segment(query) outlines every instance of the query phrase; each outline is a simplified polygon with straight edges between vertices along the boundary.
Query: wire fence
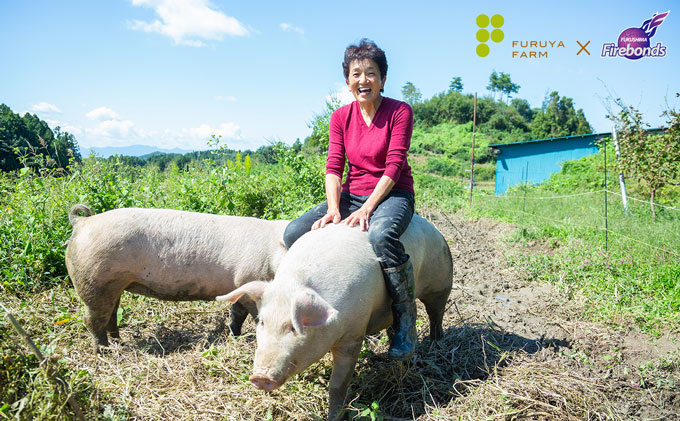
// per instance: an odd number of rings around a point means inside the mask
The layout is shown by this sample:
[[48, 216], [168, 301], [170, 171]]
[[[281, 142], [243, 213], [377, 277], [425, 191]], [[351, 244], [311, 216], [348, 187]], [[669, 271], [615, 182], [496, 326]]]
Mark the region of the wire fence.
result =
[[[650, 201], [628, 196], [628, 203], [624, 210], [623, 197], [620, 193], [605, 189], [600, 189], [572, 194], [536, 196], [537, 191], [524, 186], [501, 196], [480, 195], [477, 204], [488, 211], [504, 217], [525, 229], [546, 229], [552, 227], [563, 230], [578, 231], [581, 236], [601, 236], [603, 248], [607, 250], [613, 246], [620, 248], [644, 248], [663, 256], [674, 256], [680, 259], [680, 211], [677, 207], [650, 203]], [[655, 206], [656, 220], [652, 218], [651, 206]]]

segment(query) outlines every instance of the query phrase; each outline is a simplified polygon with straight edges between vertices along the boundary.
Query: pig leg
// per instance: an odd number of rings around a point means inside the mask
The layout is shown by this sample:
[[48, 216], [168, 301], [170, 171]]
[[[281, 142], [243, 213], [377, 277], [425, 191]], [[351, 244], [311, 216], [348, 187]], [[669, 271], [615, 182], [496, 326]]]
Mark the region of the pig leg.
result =
[[425, 305], [430, 324], [430, 339], [435, 340], [440, 340], [443, 336], [443, 331], [442, 322], [449, 294], [449, 290], [444, 292], [440, 292], [426, 296], [421, 298], [421, 302]]
[[247, 317], [249, 313], [245, 306], [241, 303], [241, 299], [232, 305], [231, 310], [231, 322], [229, 326], [232, 335], [236, 336], [240, 336], [242, 333], [242, 326]]
[[333, 360], [333, 366], [332, 373], [329, 384], [329, 420], [335, 420], [340, 415], [340, 411], [343, 407], [349, 384], [352, 378], [355, 366], [360, 354], [362, 343], [362, 338], [358, 340], [340, 345], [331, 349]]
[[85, 324], [93, 339], [92, 345], [94, 353], [98, 353], [100, 345], [101, 346], [105, 347], [109, 345], [107, 333], [107, 326], [111, 317], [111, 308], [102, 309], [101, 306], [93, 306], [86, 303], [86, 307], [84, 317]]
[[[107, 285], [97, 289], [92, 288], [83, 290], [75, 289], [85, 304], [84, 322], [93, 339], [93, 349], [96, 354], [100, 346], [109, 346], [107, 331], [111, 331], [114, 335], [118, 329], [116, 317], [117, 309], [122, 291], [118, 285]], [[77, 286], [83, 283], [73, 283]]]
[[229, 327], [234, 336], [240, 336], [242, 331], [242, 326], [248, 315], [250, 314], [253, 319], [256, 320], [258, 315], [257, 304], [252, 300], [244, 295], [237, 302], [232, 305], [231, 314], [232, 320]]
[[117, 314], [119, 306], [120, 300], [120, 296], [116, 301], [111, 313], [106, 329], [110, 336], [117, 339], [120, 338], [119, 329], [117, 321]]

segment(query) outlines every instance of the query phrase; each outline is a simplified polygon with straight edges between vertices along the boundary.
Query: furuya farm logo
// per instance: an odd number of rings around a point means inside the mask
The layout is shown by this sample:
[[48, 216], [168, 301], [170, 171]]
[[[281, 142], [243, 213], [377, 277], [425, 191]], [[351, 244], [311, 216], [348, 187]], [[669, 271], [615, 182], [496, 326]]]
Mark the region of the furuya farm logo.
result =
[[640, 27], [633, 27], [623, 30], [619, 36], [617, 43], [603, 43], [601, 57], [624, 57], [631, 60], [637, 60], [644, 57], [664, 57], [666, 54], [667, 47], [660, 42], [652, 46], [650, 40], [656, 33], [659, 27], [669, 15], [670, 11], [662, 13], [655, 13], [651, 18], [644, 21]]

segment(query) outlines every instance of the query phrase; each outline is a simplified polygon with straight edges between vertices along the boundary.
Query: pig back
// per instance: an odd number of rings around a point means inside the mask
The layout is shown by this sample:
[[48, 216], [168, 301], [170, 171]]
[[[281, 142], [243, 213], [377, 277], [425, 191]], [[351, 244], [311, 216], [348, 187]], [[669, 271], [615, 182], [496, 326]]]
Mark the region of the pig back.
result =
[[452, 260], [449, 247], [443, 236], [430, 222], [418, 215], [414, 215], [409, 226], [402, 236], [401, 240], [410, 259], [413, 264], [417, 298], [440, 292], [449, 291], [452, 285]]
[[[357, 227], [349, 228], [341, 224], [329, 224], [325, 228], [309, 232], [301, 237], [290, 249], [281, 263], [276, 275], [275, 282], [282, 293], [290, 293], [301, 286], [312, 288], [338, 311], [338, 322], [352, 335], [370, 334], [390, 326], [392, 319], [389, 297], [386, 290], [382, 272], [376, 255], [368, 239], [368, 234]], [[414, 267], [416, 294], [418, 298], [441, 291], [446, 293], [450, 290], [452, 281], [451, 274], [452, 270], [451, 257], [446, 241], [436, 228], [422, 217], [415, 215], [401, 239]]]
[[250, 218], [208, 214], [162, 209], [125, 208], [113, 210], [79, 220], [66, 251], [67, 268], [77, 289], [79, 283], [100, 283], [121, 282], [126, 290], [164, 299], [212, 299], [216, 296], [227, 293], [246, 282], [258, 279], [267, 280], [272, 278], [285, 249], [281, 241], [287, 221], [266, 221]]

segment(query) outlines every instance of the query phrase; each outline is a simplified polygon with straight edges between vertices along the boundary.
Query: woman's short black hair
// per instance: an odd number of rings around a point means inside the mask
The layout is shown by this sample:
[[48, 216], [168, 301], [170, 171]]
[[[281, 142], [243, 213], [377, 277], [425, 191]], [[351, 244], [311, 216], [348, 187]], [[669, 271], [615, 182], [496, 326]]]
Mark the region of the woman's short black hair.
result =
[[371, 40], [365, 38], [360, 40], [359, 45], [350, 45], [346, 48], [344, 58], [342, 65], [345, 78], [347, 80], [349, 76], [349, 68], [352, 61], [356, 60], [371, 59], [378, 65], [380, 72], [380, 79], [386, 77], [388, 67], [385, 52], [381, 49]]

